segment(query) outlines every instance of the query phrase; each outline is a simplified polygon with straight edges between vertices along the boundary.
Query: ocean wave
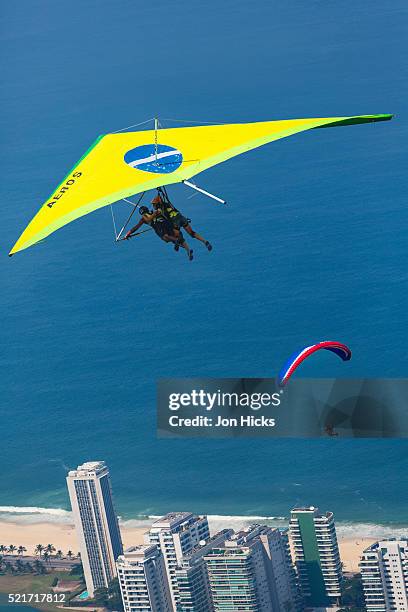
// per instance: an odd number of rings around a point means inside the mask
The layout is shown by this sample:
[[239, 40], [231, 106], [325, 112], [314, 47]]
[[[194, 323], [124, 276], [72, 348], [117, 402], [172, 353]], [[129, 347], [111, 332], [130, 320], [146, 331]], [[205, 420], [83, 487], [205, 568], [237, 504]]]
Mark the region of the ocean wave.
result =
[[0, 506], [0, 520], [16, 523], [57, 523], [72, 524], [73, 520], [71, 512], [61, 508], [26, 507], [10, 506]]
[[211, 533], [215, 533], [222, 529], [231, 528], [237, 531], [255, 523], [263, 523], [271, 526], [280, 527], [285, 527], [288, 523], [288, 519], [285, 517], [263, 516], [235, 516], [213, 515], [209, 515], [208, 520]]
[[[0, 520], [20, 524], [52, 523], [73, 525], [72, 512], [61, 508], [28, 507], [8, 506], [0, 506]], [[363, 539], [370, 538], [374, 540], [379, 538], [400, 537], [408, 535], [408, 524], [396, 524], [341, 521], [336, 521], [336, 528], [339, 539]], [[208, 515], [208, 519], [211, 533], [230, 527], [236, 531], [255, 523], [263, 523], [273, 527], [288, 527], [289, 517], [279, 516], [235, 515]], [[120, 526], [124, 529], [148, 529], [154, 521], [158, 519], [161, 515], [141, 515], [134, 518], [119, 518]]]
[[390, 538], [394, 537], [399, 538], [408, 536], [408, 524], [387, 524], [365, 523], [357, 523], [337, 521], [336, 524], [336, 531], [339, 539], [356, 539], [360, 538], [364, 539], [369, 538], [376, 540], [380, 538]]

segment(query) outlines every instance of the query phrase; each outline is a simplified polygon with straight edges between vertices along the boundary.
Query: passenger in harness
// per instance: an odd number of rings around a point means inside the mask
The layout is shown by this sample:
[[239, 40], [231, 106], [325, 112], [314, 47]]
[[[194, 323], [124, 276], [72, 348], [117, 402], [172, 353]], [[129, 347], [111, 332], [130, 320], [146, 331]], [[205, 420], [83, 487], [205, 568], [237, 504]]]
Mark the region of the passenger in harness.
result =
[[178, 250], [181, 246], [186, 250], [190, 261], [193, 261], [193, 252], [188, 245], [183, 236], [182, 232], [174, 227], [169, 220], [165, 218], [161, 211], [151, 211], [145, 206], [141, 206], [138, 211], [142, 216], [138, 223], [130, 230], [126, 233], [125, 240], [131, 238], [138, 230], [143, 225], [149, 225], [154, 231], [159, 238], [168, 243], [173, 243]]
[[[186, 218], [170, 201], [165, 190], [158, 188], [158, 194], [152, 201], [152, 205], [156, 211], [161, 211], [164, 217], [168, 219], [176, 230], [180, 230], [182, 228], [192, 237], [203, 243], [210, 252], [212, 250], [212, 246], [209, 241], [193, 230], [190, 224], [190, 219]], [[177, 244], [174, 249], [178, 250], [179, 246]]]

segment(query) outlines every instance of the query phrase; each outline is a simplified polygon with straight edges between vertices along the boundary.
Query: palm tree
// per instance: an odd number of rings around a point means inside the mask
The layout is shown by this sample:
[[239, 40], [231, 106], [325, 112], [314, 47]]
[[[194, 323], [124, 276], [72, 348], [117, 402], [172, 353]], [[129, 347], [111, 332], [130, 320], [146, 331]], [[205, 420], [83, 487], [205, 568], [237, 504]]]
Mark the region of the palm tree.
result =
[[17, 549], [17, 547], [12, 544], [8, 547], [8, 552], [12, 555], [14, 555], [14, 553]]
[[5, 545], [1, 544], [0, 547], [0, 553], [3, 554], [7, 553], [8, 551], [7, 547]]
[[21, 545], [18, 547], [17, 554], [23, 556], [27, 549], [23, 546]]
[[56, 553], [56, 557], [59, 559], [61, 559], [63, 555], [63, 554], [62, 550], [57, 550]]
[[45, 550], [50, 556], [56, 550], [54, 546], [51, 544], [47, 544], [45, 548]]
[[40, 558], [41, 558], [43, 550], [44, 550], [44, 546], [40, 544], [38, 544], [35, 548], [35, 554], [39, 554]]
[[44, 551], [43, 556], [44, 561], [49, 563], [50, 554], [46, 551]]
[[67, 555], [68, 558], [71, 559], [73, 555], [73, 552], [70, 550], [68, 550]]

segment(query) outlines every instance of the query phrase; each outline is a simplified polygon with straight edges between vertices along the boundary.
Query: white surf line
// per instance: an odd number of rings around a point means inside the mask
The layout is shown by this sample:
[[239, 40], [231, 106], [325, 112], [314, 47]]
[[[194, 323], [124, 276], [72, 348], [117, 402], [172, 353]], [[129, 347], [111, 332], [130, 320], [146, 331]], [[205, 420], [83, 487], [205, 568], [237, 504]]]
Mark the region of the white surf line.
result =
[[[155, 154], [151, 155], [151, 156], [137, 160], [128, 163], [129, 166], [135, 167], [142, 164], [148, 163], [154, 161], [156, 161], [156, 156]], [[177, 150], [172, 150], [174, 151], [169, 151], [157, 154], [157, 159], [161, 159], [167, 157], [178, 154], [181, 155], [181, 152]]]

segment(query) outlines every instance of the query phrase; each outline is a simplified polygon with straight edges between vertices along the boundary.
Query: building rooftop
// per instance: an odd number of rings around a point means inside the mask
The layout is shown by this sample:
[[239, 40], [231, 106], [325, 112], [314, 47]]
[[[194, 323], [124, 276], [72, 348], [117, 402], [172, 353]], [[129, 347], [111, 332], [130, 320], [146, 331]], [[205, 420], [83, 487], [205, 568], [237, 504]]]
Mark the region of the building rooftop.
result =
[[143, 545], [138, 545], [132, 546], [128, 548], [124, 551], [124, 555], [132, 553], [140, 552], [144, 552], [150, 548], [156, 548], [156, 545], [141, 544]]
[[206, 559], [219, 557], [223, 558], [224, 557], [245, 557], [252, 552], [251, 548], [247, 546], [237, 546], [232, 548], [226, 547], [216, 547], [211, 549], [205, 556]]
[[196, 562], [198, 560], [204, 555], [211, 551], [212, 548], [218, 548], [223, 545], [223, 541], [227, 540], [232, 537], [234, 533], [232, 529], [223, 529], [215, 534], [210, 538], [205, 541], [202, 541], [196, 546], [186, 555], [183, 558], [182, 562], [189, 564]]
[[252, 546], [255, 542], [259, 541], [259, 536], [272, 533], [271, 532], [277, 531], [275, 528], [263, 525], [253, 524], [233, 534], [234, 535], [225, 542], [225, 547], [230, 548], [246, 546]]
[[78, 466], [76, 470], [69, 471], [69, 476], [73, 476], [90, 474], [97, 473], [107, 470], [106, 462], [102, 461], [90, 461]]
[[324, 519], [328, 518], [329, 519], [333, 517], [333, 512], [328, 511], [324, 513], [320, 512], [318, 507], [311, 506], [309, 507], [301, 507], [293, 508], [291, 511], [291, 515], [304, 513], [305, 514], [313, 514], [315, 518], [319, 519], [320, 518]]
[[159, 528], [171, 528], [176, 526], [187, 521], [191, 521], [193, 519], [202, 519], [203, 517], [196, 516], [189, 512], [170, 512], [165, 515], [157, 519], [152, 525], [152, 529]]
[[125, 564], [135, 562], [139, 562], [151, 557], [152, 556], [156, 556], [159, 550], [157, 545], [151, 544], [145, 544], [143, 545], [138, 545], [130, 547], [124, 551], [123, 555], [119, 556], [117, 562], [119, 564]]
[[390, 537], [375, 542], [369, 546], [365, 549], [364, 549], [363, 553], [376, 552], [378, 549], [386, 547], [388, 544], [392, 544], [406, 546], [408, 547], [408, 537], [395, 538], [397, 537]]
[[319, 508], [317, 507], [312, 506], [308, 507], [306, 506], [304, 507], [296, 507], [291, 510], [291, 512], [303, 512], [308, 513], [312, 512], [315, 513], [319, 513]]

